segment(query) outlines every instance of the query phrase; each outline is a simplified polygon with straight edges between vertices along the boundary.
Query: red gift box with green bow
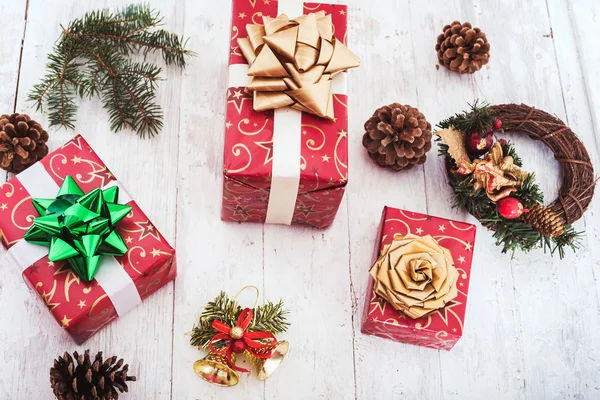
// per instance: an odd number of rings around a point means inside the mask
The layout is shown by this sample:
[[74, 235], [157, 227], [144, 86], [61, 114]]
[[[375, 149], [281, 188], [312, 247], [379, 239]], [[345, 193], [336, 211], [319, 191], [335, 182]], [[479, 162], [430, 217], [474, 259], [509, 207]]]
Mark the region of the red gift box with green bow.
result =
[[44, 302], [60, 326], [79, 344], [86, 340], [117, 317], [125, 314], [176, 276], [175, 252], [132, 198], [81, 136], [77, 136], [49, 155], [0, 187], [0, 239], [14, 265], [22, 270], [23, 278]]

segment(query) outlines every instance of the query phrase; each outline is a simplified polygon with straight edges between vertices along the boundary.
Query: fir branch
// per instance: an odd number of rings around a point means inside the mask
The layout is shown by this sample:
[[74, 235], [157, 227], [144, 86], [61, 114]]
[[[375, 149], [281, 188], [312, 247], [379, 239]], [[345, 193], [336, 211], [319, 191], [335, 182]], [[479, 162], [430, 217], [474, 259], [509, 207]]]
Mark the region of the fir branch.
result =
[[74, 120], [77, 109], [74, 99], [78, 93], [82, 97], [100, 97], [109, 117], [111, 128], [116, 131], [126, 127], [133, 129], [141, 136], [157, 134], [163, 126], [163, 111], [156, 103], [155, 89], [160, 78], [161, 68], [148, 62], [134, 62], [127, 57], [139, 53], [146, 55], [151, 52], [161, 52], [166, 65], [186, 66], [186, 58], [195, 54], [186, 49], [186, 40], [162, 29], [154, 29], [162, 23], [159, 13], [146, 5], [132, 5], [113, 13], [107, 10], [92, 11], [70, 22], [63, 32], [52, 53], [48, 56], [47, 73], [40, 83], [34, 86], [29, 95], [29, 100], [35, 102], [38, 109], [48, 108], [51, 124], [74, 128]]
[[481, 137], [487, 137], [491, 132], [490, 128], [491, 128], [496, 118], [486, 102], [480, 104], [478, 99], [469, 105], [471, 109], [468, 111], [466, 110], [442, 121], [437, 125], [442, 129], [447, 129], [452, 127], [464, 133], [474, 132], [478, 132]]

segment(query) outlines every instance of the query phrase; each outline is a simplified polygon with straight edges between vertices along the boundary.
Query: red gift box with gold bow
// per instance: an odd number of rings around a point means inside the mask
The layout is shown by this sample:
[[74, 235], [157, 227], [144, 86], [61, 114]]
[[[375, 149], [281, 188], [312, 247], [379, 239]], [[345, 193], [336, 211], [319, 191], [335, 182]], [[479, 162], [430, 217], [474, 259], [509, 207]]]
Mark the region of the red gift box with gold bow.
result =
[[451, 350], [463, 334], [476, 230], [472, 224], [386, 207], [383, 212], [370, 279], [368, 286], [361, 330], [364, 333], [407, 343], [439, 349]]
[[[61, 328], [68, 332], [79, 345], [111, 321], [128, 311], [176, 277], [175, 251], [169, 244], [96, 154], [81, 136], [77, 136], [23, 172], [0, 186], [0, 239], [15, 267], [22, 270], [23, 278], [44, 302]], [[67, 176], [72, 177], [81, 190], [87, 193], [97, 188], [119, 187], [119, 203], [131, 206], [131, 211], [115, 226], [127, 247], [126, 253], [121, 256], [104, 257], [94, 280], [86, 282], [76, 275], [67, 261], [51, 262], [48, 257], [48, 248], [27, 242], [24, 237], [34, 221], [40, 215], [32, 203], [32, 198], [54, 198], [59, 188]]]
[[358, 59], [344, 45], [347, 38], [347, 5], [277, 1], [233, 0], [224, 154], [224, 175], [222, 205], [222, 219], [226, 221], [301, 224], [322, 228], [329, 226], [333, 221], [340, 205], [348, 178], [348, 149], [347, 139], [348, 125], [346, 69], [357, 65]]

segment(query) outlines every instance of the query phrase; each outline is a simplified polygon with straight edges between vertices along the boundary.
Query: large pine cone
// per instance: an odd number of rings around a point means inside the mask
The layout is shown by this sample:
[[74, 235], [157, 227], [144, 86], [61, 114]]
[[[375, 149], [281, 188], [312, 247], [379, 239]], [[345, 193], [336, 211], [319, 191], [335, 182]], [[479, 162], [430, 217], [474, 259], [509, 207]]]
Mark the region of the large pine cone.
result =
[[562, 235], [564, 232], [565, 228], [563, 220], [560, 216], [549, 207], [536, 203], [529, 207], [529, 212], [523, 214], [521, 218], [535, 229], [547, 237], [556, 237]]
[[439, 63], [452, 71], [461, 73], [462, 74], [467, 73], [471, 74], [481, 69], [481, 67], [489, 62], [490, 54], [490, 45], [486, 37], [485, 33], [478, 28], [473, 28], [469, 22], [461, 23], [457, 21], [453, 21], [450, 25], [446, 25], [437, 39], [436, 49]]
[[426, 120], [424, 115], [416, 108], [410, 106], [395, 103], [377, 109], [374, 114], [365, 124], [366, 132], [363, 137], [363, 145], [368, 151], [369, 155], [379, 166], [390, 168], [396, 171], [412, 168], [415, 164], [423, 164], [426, 160], [426, 154], [431, 148], [431, 125]]
[[4, 115], [0, 116], [0, 167], [10, 172], [17, 173], [21, 172], [28, 167], [41, 159], [48, 154], [48, 148], [46, 143], [48, 140], [48, 133], [43, 129], [41, 125], [25, 114], [15, 113], [11, 115]]
[[119, 398], [119, 393], [128, 392], [127, 381], [135, 381], [136, 377], [127, 376], [128, 365], [123, 365], [123, 358], [117, 361], [117, 357], [112, 357], [103, 362], [102, 352], [97, 353], [93, 362], [90, 357], [89, 350], [86, 350], [84, 356], [74, 352], [73, 357], [67, 353], [55, 360], [54, 365], [50, 370], [51, 386], [57, 399], [62, 400], [115, 400]]

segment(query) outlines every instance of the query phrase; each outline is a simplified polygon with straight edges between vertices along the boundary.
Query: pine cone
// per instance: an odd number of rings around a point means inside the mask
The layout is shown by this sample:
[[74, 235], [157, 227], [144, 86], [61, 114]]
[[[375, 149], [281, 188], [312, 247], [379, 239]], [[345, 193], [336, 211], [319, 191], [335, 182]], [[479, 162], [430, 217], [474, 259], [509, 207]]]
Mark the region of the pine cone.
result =
[[485, 33], [478, 28], [473, 28], [469, 22], [462, 23], [455, 21], [443, 28], [443, 33], [438, 36], [435, 48], [437, 52], [439, 63], [452, 71], [462, 73], [473, 73], [481, 69], [483, 65], [488, 63], [490, 56], [490, 45], [486, 37]]
[[[128, 365], [123, 365], [123, 358], [117, 361], [117, 357], [112, 357], [103, 362], [102, 352], [98, 352], [93, 362], [90, 357], [89, 350], [86, 350], [84, 356], [74, 352], [73, 357], [67, 353], [55, 360], [54, 365], [50, 370], [51, 386], [57, 399], [62, 400], [115, 400], [119, 398], [119, 393], [128, 392], [127, 381], [135, 381], [136, 377], [127, 376]], [[77, 365], [73, 364], [75, 359]]]
[[377, 109], [374, 114], [365, 124], [366, 132], [363, 137], [363, 145], [368, 151], [369, 156], [380, 166], [390, 168], [396, 171], [412, 168], [416, 164], [423, 164], [426, 160], [426, 154], [431, 148], [431, 125], [426, 120], [424, 115], [416, 108], [410, 106], [395, 103]]
[[48, 140], [48, 133], [35, 121], [25, 114], [15, 113], [11, 115], [4, 115], [0, 116], [0, 167], [12, 173], [19, 173], [48, 154], [48, 148], [46, 144]]
[[563, 219], [550, 208], [538, 203], [536, 203], [529, 208], [529, 212], [523, 214], [522, 217], [523, 221], [533, 226], [534, 228], [545, 236], [550, 237], [556, 237], [562, 235], [565, 229]]

